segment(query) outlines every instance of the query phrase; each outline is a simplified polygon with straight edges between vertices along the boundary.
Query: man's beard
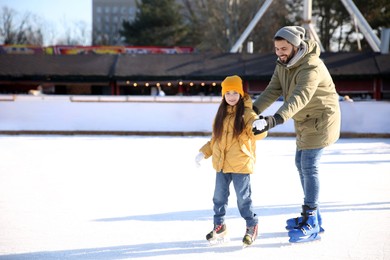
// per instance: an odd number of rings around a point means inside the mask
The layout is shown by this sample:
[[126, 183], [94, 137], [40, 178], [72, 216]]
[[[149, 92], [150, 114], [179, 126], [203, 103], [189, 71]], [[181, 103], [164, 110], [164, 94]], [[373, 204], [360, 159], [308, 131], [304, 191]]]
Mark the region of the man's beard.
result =
[[290, 54], [287, 58], [285, 62], [281, 60], [280, 61], [284, 64], [288, 64], [293, 57], [295, 56], [296, 52], [294, 48], [293, 48], [291, 53]]

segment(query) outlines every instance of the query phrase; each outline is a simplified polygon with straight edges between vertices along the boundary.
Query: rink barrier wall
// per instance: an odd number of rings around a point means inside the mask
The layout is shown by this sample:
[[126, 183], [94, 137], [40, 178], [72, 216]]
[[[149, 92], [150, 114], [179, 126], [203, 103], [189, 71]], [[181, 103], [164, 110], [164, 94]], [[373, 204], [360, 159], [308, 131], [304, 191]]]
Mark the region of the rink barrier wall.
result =
[[[168, 135], [185, 136], [210, 135], [213, 120], [222, 97], [206, 96], [87, 96], [47, 95], [36, 96], [28, 95], [0, 95], [0, 134], [14, 135], [22, 134], [87, 135], [101, 134], [108, 135]], [[342, 114], [342, 127], [341, 132], [343, 137], [390, 137], [390, 101], [374, 101], [340, 102]], [[288, 120], [287, 122], [274, 128], [268, 135], [272, 136], [294, 136], [293, 120]], [[283, 102], [276, 102], [264, 112], [263, 115], [272, 114], [281, 106]]]

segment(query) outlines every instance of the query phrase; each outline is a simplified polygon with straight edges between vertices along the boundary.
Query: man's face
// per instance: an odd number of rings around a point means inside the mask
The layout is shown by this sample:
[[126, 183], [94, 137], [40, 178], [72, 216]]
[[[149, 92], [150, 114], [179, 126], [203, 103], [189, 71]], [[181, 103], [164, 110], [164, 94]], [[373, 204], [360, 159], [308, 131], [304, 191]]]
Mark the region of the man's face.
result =
[[295, 47], [287, 41], [285, 40], [275, 40], [274, 42], [275, 52], [279, 59], [282, 63], [286, 64], [292, 59], [295, 54], [297, 50], [297, 48]]

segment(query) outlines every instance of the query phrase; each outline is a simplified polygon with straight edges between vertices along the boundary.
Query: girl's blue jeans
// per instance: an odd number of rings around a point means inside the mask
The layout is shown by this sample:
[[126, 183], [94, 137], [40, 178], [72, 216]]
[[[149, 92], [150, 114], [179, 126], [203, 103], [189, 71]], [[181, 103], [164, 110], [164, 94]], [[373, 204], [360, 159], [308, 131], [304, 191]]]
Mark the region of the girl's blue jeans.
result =
[[318, 149], [296, 150], [295, 163], [299, 173], [300, 179], [304, 194], [304, 204], [312, 208], [318, 208], [318, 202], [320, 186], [319, 175], [319, 162], [324, 148], [320, 148]]
[[214, 194], [213, 198], [214, 208], [214, 224], [219, 225], [224, 223], [226, 212], [228, 205], [228, 198], [230, 194], [229, 187], [232, 181], [236, 193], [237, 201], [237, 205], [240, 213], [242, 217], [246, 220], [246, 224], [248, 227], [258, 225], [258, 219], [256, 215], [253, 211], [252, 201], [251, 197], [251, 193], [250, 175], [246, 174], [226, 173], [218, 172], [216, 175], [216, 180]]

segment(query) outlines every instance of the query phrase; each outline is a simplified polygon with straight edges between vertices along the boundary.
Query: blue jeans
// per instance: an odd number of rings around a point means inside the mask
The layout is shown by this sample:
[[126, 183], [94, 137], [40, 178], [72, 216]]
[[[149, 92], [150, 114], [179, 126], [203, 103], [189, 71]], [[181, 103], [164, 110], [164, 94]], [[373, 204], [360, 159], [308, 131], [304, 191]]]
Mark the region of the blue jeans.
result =
[[319, 162], [324, 148], [318, 148], [320, 149], [297, 150], [295, 157], [295, 163], [299, 173], [300, 179], [304, 194], [304, 204], [312, 208], [318, 208], [318, 202], [320, 186], [319, 175]]
[[244, 174], [226, 173], [218, 172], [216, 175], [216, 181], [213, 199], [214, 207], [214, 224], [217, 225], [224, 223], [224, 219], [225, 217], [228, 204], [228, 198], [230, 194], [229, 187], [232, 180], [236, 194], [237, 200], [237, 205], [240, 213], [242, 217], [246, 220], [246, 224], [248, 227], [257, 225], [258, 219], [256, 215], [253, 211], [251, 195], [250, 174]]

